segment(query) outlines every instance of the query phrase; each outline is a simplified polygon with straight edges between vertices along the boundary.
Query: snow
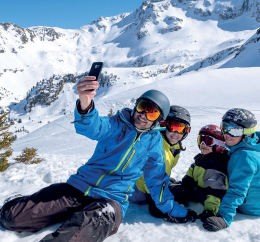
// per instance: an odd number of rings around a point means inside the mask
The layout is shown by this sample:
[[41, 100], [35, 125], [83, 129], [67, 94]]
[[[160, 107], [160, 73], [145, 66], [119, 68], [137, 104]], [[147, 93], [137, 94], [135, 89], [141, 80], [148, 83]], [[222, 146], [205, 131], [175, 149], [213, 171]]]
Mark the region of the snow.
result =
[[[29, 114], [25, 112], [26, 94], [36, 83], [45, 78], [50, 78], [53, 74], [60, 75], [71, 73], [75, 75], [88, 71], [93, 61], [104, 61], [105, 65], [103, 71], [118, 77], [113, 86], [99, 88], [94, 101], [100, 115], [106, 116], [111, 108], [115, 112], [125, 107], [133, 107], [136, 99], [148, 89], [158, 89], [167, 95], [172, 105], [181, 105], [191, 112], [191, 132], [184, 142], [187, 150], [181, 153], [180, 160], [170, 175], [179, 181], [183, 177], [199, 150], [197, 144], [197, 135], [200, 128], [208, 124], [219, 124], [224, 113], [231, 108], [244, 108], [253, 112], [260, 122], [259, 75], [260, 71], [259, 44], [257, 30], [260, 26], [256, 19], [257, 13], [256, 0], [248, 0], [248, 11], [240, 12], [241, 0], [178, 1], [174, 0], [153, 1], [145, 2], [134, 12], [107, 18], [103, 17], [76, 30], [65, 30], [57, 28], [32, 27], [23, 31], [29, 39], [29, 31], [34, 31], [36, 38], [25, 44], [21, 44], [21, 35], [17, 36], [16, 27], [12, 25], [6, 32], [0, 25], [0, 45], [7, 51], [0, 54], [0, 95], [4, 96], [0, 101], [0, 106], [12, 108], [11, 118], [22, 119], [22, 123], [16, 123], [9, 129], [13, 132], [24, 127], [29, 133], [17, 132], [18, 139], [13, 144], [14, 153], [10, 160], [11, 166], [4, 172], [0, 174], [0, 205], [8, 197], [17, 194], [29, 195], [53, 183], [66, 182], [70, 175], [75, 174], [80, 166], [86, 163], [95, 150], [96, 142], [77, 134], [72, 123], [74, 119], [73, 112], [77, 95], [74, 83], [66, 83], [57, 99], [49, 106], [36, 105]], [[203, 229], [201, 221], [184, 224], [171, 224], [159, 219], [154, 218], [149, 214], [147, 205], [130, 205], [117, 234], [107, 238], [107, 242], [149, 241], [153, 242], [162, 241], [260, 241], [260, 217], [238, 214], [229, 228], [216, 233], [210, 233]], [[57, 229], [60, 223], [43, 229], [37, 233], [17, 233], [0, 229], [0, 241], [9, 242], [35, 242]], [[13, 160], [25, 147], [38, 149], [39, 157], [44, 159], [40, 164], [26, 165], [17, 163]], [[220, 18], [218, 14], [231, 6], [235, 17], [225, 20]], [[61, 35], [53, 41], [49, 41], [54, 37], [45, 34], [52, 29]], [[190, 207], [199, 213], [203, 210], [202, 205], [193, 203]], [[17, 53], [9, 52], [14, 47]], [[209, 10], [211, 15], [203, 16]]]

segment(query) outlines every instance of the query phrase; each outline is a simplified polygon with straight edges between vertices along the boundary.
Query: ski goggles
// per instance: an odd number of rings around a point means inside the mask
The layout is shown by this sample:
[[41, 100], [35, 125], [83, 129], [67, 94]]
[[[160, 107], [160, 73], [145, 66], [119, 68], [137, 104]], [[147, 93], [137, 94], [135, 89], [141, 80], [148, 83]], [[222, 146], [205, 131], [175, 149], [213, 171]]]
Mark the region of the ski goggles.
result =
[[136, 111], [139, 113], [145, 113], [146, 115], [147, 120], [151, 121], [155, 121], [161, 116], [161, 112], [160, 112], [159, 108], [158, 108], [152, 103], [146, 100], [141, 100], [137, 103], [136, 107]]
[[177, 131], [179, 134], [183, 134], [187, 132], [189, 133], [190, 131], [190, 127], [182, 123], [177, 122], [172, 120], [167, 120], [166, 123], [166, 127], [169, 132], [173, 132]]
[[198, 138], [198, 145], [200, 146], [201, 144], [205, 144], [206, 146], [210, 146], [217, 145], [221, 147], [225, 148], [225, 142], [219, 140], [207, 135], [199, 135]]
[[244, 128], [236, 124], [229, 122], [222, 121], [220, 126], [221, 128], [222, 133], [224, 134], [228, 134], [233, 137], [239, 137], [243, 135], [244, 133]]

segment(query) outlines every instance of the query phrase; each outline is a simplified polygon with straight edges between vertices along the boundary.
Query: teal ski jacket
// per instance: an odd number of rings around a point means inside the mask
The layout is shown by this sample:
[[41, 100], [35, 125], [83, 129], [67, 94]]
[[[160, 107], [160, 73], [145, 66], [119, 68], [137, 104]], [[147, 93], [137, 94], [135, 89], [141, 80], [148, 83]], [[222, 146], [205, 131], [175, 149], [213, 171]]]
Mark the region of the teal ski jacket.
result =
[[144, 174], [147, 186], [157, 206], [162, 212], [167, 213], [174, 217], [185, 217], [187, 214], [187, 210], [174, 201], [174, 197], [168, 189], [169, 177], [165, 172], [164, 156], [162, 146], [162, 138], [159, 131], [165, 129], [159, 127], [140, 133], [137, 132], [131, 121], [131, 109], [125, 109], [118, 111], [116, 115], [109, 117], [100, 117], [96, 109], [85, 115], [80, 115], [76, 107], [75, 112], [75, 126], [76, 132], [98, 142], [93, 155], [86, 164], [79, 168], [77, 174], [73, 175], [68, 179], [67, 183], [82, 191], [86, 196], [90, 196], [98, 199], [103, 198], [111, 199], [119, 203], [121, 207], [123, 218], [129, 205], [128, 198], [134, 191], [133, 187], [137, 179]]
[[260, 216], [260, 132], [256, 132], [252, 138], [248, 137], [245, 138], [245, 142], [241, 141], [238, 145], [230, 147], [230, 159], [228, 165], [228, 169], [229, 187], [221, 203], [218, 213], [226, 222], [230, 226], [236, 213], [236, 211], [240, 213], [251, 215], [255, 215]]

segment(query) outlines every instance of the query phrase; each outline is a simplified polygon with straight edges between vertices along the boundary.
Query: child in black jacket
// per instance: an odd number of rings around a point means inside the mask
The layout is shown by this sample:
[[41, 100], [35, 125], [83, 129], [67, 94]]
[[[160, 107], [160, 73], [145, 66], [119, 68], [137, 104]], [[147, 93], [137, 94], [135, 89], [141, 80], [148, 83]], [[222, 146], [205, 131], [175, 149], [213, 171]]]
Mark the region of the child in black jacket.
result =
[[214, 125], [207, 125], [199, 130], [198, 143], [201, 152], [194, 157], [195, 162], [189, 168], [181, 183], [171, 183], [169, 187], [175, 198], [179, 203], [188, 206], [187, 201], [198, 202], [202, 203], [204, 205], [204, 209], [203, 213], [199, 215], [199, 216], [203, 222], [207, 217], [216, 215], [218, 211], [221, 201], [225, 194], [228, 188], [227, 169], [227, 165], [229, 157], [225, 148], [224, 138], [219, 127]]

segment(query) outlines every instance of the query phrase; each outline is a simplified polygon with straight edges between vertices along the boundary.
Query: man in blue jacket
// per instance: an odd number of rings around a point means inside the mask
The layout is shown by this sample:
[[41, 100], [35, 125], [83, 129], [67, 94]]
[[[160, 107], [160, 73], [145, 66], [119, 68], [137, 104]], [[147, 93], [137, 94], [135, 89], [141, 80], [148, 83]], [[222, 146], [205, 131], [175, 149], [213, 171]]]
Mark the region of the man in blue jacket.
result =
[[78, 169], [77, 174], [71, 176], [66, 183], [54, 184], [30, 196], [20, 197], [5, 203], [1, 211], [0, 226], [10, 230], [35, 232], [48, 225], [59, 222], [64, 222], [60, 228], [54, 233], [48, 235], [41, 241], [74, 241], [102, 241], [109, 236], [116, 233], [128, 206], [128, 197], [132, 195], [134, 185], [137, 179], [144, 175], [147, 186], [156, 205], [162, 212], [170, 215], [165, 220], [174, 223], [184, 223], [195, 219], [197, 213], [187, 210], [176, 203], [168, 188], [169, 177], [165, 172], [164, 159], [162, 147], [161, 128], [157, 126], [161, 120], [166, 118], [169, 112], [170, 106], [168, 98], [162, 93], [156, 90], [147, 91], [137, 100], [134, 110], [126, 109], [119, 111], [113, 117], [100, 117], [94, 106], [93, 98], [98, 85], [94, 77], [85, 77], [76, 85], [79, 96], [75, 111], [75, 126], [76, 132], [98, 142], [93, 155], [87, 163]]
[[232, 222], [236, 212], [244, 214], [260, 216], [260, 136], [260, 132], [256, 132], [257, 128], [257, 121], [252, 113], [244, 109], [235, 108], [230, 110], [223, 116], [221, 126], [227, 146], [230, 150], [229, 153], [231, 157], [228, 164], [228, 169], [229, 187], [221, 203], [217, 216], [212, 216], [205, 220], [203, 226], [206, 230], [215, 232], [228, 227]]

